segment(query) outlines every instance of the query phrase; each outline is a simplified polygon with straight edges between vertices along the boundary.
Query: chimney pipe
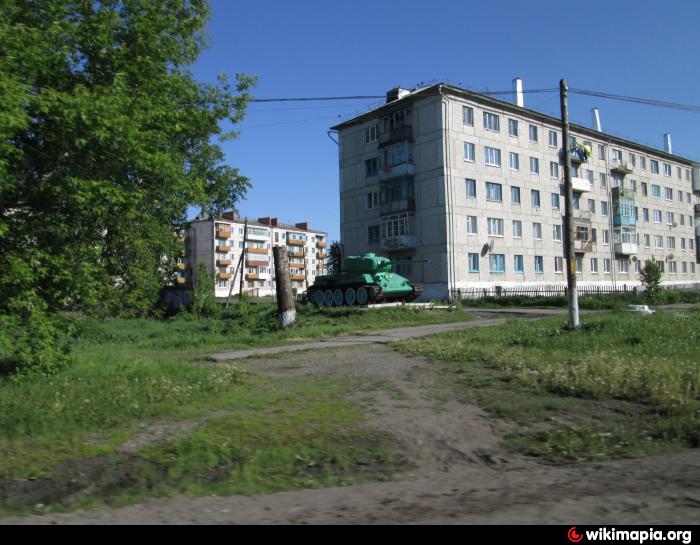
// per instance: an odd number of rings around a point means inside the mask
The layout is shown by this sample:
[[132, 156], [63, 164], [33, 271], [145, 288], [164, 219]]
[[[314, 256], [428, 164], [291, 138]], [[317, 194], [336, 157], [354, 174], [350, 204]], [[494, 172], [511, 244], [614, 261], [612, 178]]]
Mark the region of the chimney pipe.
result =
[[602, 130], [599, 111], [598, 108], [593, 108], [591, 111], [592, 115], [593, 125], [594, 130], [598, 132], [602, 132]]
[[518, 77], [512, 80], [512, 86], [514, 97], [514, 101], [516, 105], [520, 107], [524, 107], [524, 99], [522, 85], [522, 79]]
[[672, 154], [672, 147], [671, 134], [669, 133], [665, 133], [664, 136], [664, 151], [669, 154]]

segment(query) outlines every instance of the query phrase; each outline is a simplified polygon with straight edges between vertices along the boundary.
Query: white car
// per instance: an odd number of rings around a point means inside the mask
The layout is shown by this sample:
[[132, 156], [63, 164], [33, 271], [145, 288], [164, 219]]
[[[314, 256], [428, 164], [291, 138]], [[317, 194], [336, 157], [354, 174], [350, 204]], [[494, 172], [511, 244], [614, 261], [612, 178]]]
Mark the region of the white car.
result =
[[630, 305], [627, 307], [627, 311], [630, 312], [640, 313], [647, 314], [652, 314], [656, 311], [652, 309], [647, 305]]

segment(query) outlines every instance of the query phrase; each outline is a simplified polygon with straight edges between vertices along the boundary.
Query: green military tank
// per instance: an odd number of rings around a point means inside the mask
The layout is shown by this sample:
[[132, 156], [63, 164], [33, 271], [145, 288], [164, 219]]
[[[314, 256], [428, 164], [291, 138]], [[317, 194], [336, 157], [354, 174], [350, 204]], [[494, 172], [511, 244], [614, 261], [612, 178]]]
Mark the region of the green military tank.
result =
[[306, 296], [307, 301], [317, 306], [342, 306], [363, 305], [388, 301], [411, 301], [420, 296], [423, 290], [421, 285], [413, 284], [403, 277], [389, 270], [395, 265], [405, 263], [415, 263], [419, 261], [393, 261], [386, 257], [378, 256], [373, 253], [366, 253], [359, 256], [350, 256], [344, 259], [341, 273], [317, 277], [313, 285], [308, 290]]

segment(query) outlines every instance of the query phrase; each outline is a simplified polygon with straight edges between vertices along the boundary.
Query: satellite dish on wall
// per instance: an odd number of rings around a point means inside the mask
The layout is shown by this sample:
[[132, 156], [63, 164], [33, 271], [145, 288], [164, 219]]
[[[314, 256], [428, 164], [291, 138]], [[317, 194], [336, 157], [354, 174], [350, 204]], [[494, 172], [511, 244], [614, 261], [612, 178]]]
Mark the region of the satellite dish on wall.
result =
[[633, 256], [632, 259], [633, 262], [637, 262], [638, 260], [639, 259], [635, 256]]
[[495, 242], [492, 238], [488, 243], [484, 244], [481, 251], [481, 257], [483, 257], [493, 250]]

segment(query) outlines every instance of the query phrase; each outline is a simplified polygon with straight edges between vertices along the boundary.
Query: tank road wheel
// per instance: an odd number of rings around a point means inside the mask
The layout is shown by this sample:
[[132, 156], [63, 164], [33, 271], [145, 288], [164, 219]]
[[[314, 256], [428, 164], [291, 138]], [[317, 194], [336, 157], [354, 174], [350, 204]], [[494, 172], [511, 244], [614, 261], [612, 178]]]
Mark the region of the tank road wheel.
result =
[[319, 290], [317, 290], [313, 292], [311, 299], [314, 305], [318, 307], [322, 307], [325, 303], [325, 299], [323, 291]]
[[354, 288], [347, 288], [345, 291], [345, 304], [348, 306], [352, 306], [355, 304], [357, 297], [356, 298], [356, 293]]
[[333, 306], [333, 302], [334, 298], [333, 295], [333, 291], [329, 289], [327, 289], [323, 292], [324, 300], [324, 304], [327, 306]]
[[369, 297], [368, 290], [364, 287], [360, 287], [359, 289], [358, 287], [356, 294], [356, 298], [357, 304], [363, 306], [367, 304]]
[[343, 291], [338, 288], [334, 290], [333, 295], [333, 302], [335, 306], [342, 306], [344, 298]]

